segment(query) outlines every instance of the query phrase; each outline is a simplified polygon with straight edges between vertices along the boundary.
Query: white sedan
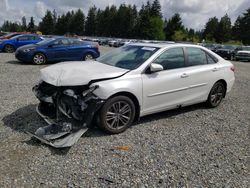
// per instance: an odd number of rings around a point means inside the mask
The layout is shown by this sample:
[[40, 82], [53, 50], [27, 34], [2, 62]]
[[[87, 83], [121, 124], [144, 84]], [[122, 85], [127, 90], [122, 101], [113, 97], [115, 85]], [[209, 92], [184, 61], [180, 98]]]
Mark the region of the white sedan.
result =
[[34, 93], [40, 101], [37, 111], [50, 125], [39, 129], [33, 135], [44, 142], [55, 147], [66, 147], [70, 146], [77, 141], [87, 128], [93, 126], [95, 121], [105, 131], [112, 134], [120, 133], [127, 129], [133, 122], [143, 116], [167, 110], [204, 102], [210, 107], [214, 107], [218, 106], [226, 95], [231, 89], [234, 83], [234, 67], [230, 62], [225, 60], [208, 49], [196, 45], [180, 44], [138, 44], [134, 43], [114, 50], [102, 56], [95, 61], [77, 62], [70, 62], [62, 63], [50, 66], [41, 70], [41, 81], [33, 89]]

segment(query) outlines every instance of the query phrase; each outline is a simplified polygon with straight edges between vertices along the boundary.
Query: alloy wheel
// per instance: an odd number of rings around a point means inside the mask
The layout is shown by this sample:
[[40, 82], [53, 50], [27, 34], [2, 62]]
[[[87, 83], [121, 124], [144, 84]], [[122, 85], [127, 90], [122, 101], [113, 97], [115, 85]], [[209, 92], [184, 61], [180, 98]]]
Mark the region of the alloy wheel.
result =
[[222, 101], [224, 93], [224, 88], [223, 84], [218, 84], [212, 89], [211, 94], [211, 98], [210, 100], [212, 105], [215, 106], [216, 106]]
[[127, 102], [123, 101], [118, 101], [110, 106], [107, 111], [106, 116], [106, 120], [107, 126], [111, 129], [121, 129], [126, 126], [130, 121], [132, 117], [132, 111], [131, 107]]
[[10, 45], [6, 45], [4, 49], [5, 52], [9, 53], [13, 53], [15, 51], [14, 47]]

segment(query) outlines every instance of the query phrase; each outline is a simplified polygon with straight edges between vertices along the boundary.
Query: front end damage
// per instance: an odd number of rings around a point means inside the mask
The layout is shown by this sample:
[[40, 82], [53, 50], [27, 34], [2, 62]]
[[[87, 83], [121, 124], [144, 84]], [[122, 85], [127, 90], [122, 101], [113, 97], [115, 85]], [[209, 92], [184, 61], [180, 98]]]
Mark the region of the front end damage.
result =
[[48, 126], [42, 127], [36, 130], [35, 134], [28, 133], [43, 142], [56, 148], [69, 147], [76, 143], [81, 136], [91, 127], [91, 123], [95, 114], [104, 102], [103, 100], [94, 95], [93, 91], [98, 88], [98, 86], [90, 87], [88, 85], [80, 86], [55, 86], [47, 83], [43, 81], [33, 87], [33, 91], [36, 96], [40, 101], [40, 103], [37, 107], [37, 112], [48, 124]]

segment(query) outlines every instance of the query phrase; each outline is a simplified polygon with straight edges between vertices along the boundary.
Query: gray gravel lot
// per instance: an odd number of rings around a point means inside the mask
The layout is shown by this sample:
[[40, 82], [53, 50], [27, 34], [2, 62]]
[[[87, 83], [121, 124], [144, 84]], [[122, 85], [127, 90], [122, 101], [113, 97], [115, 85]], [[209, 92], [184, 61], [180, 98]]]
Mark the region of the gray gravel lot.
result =
[[[38, 127], [45, 125], [35, 112], [35, 106], [38, 102], [31, 90], [38, 78], [40, 69], [46, 66], [37, 66], [29, 64], [22, 64], [16, 61], [13, 54], [0, 53], [0, 160], [0, 187], [126, 187], [250, 187], [250, 84], [250, 63], [234, 62], [236, 69], [236, 82], [233, 89], [218, 108], [208, 109], [201, 104], [148, 116], [144, 118], [125, 132], [118, 135], [107, 135], [96, 129], [88, 131], [72, 148], [60, 150], [49, 147], [31, 138], [24, 131], [33, 131]], [[101, 51], [107, 51], [111, 48], [102, 47]]]

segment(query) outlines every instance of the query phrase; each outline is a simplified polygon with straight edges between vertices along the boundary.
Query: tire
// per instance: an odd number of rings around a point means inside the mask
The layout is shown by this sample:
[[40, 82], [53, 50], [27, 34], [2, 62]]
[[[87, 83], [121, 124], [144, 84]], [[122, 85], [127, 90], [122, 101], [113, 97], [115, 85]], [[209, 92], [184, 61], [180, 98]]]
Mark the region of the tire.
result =
[[135, 116], [135, 106], [132, 100], [129, 98], [125, 96], [117, 96], [110, 99], [104, 104], [99, 113], [98, 122], [99, 127], [109, 134], [117, 134], [123, 132], [129, 127], [130, 127], [134, 120]]
[[221, 82], [216, 82], [213, 86], [209, 94], [208, 98], [206, 102], [208, 106], [209, 107], [213, 108], [218, 107], [225, 95], [226, 91], [225, 85]]
[[46, 63], [47, 62], [46, 57], [44, 54], [40, 53], [37, 53], [33, 56], [32, 61], [33, 63], [37, 65], [41, 65]]
[[4, 52], [8, 53], [12, 53], [15, 52], [15, 47], [11, 45], [7, 44], [6, 46], [5, 44], [4, 51]]
[[94, 60], [94, 56], [90, 53], [86, 53], [84, 56], [83, 60], [86, 61]]

